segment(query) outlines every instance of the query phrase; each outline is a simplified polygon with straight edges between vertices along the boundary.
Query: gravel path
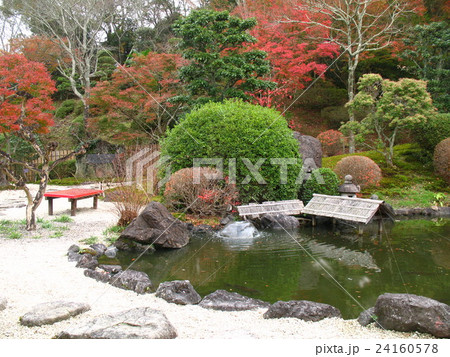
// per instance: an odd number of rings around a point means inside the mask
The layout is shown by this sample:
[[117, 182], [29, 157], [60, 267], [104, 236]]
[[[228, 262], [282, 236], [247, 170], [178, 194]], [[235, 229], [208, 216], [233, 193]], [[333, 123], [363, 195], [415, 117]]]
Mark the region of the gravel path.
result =
[[[20, 239], [10, 239], [0, 236], [0, 295], [8, 299], [7, 309], [0, 311], [0, 338], [50, 338], [69, 326], [80, 325], [95, 317], [104, 313], [117, 312], [139, 306], [149, 306], [163, 311], [178, 332], [178, 337], [183, 339], [236, 338], [322, 338], [330, 339], [353, 338], [432, 338], [425, 334], [384, 331], [373, 326], [361, 327], [355, 320], [327, 319], [317, 322], [306, 322], [292, 318], [264, 320], [262, 316], [266, 309], [243, 312], [224, 312], [207, 310], [197, 306], [180, 306], [168, 303], [152, 294], [139, 295], [131, 291], [122, 290], [85, 277], [82, 269], [75, 268], [75, 263], [67, 261], [66, 253], [69, 246], [91, 236], [101, 237], [104, 230], [116, 222], [113, 205], [100, 201], [98, 210], [91, 209], [92, 199], [79, 201], [79, 209], [73, 222], [60, 225], [69, 227], [60, 238], [47, 238], [51, 234], [48, 229], [41, 229], [37, 232]], [[66, 321], [60, 322], [50, 326], [34, 327], [24, 327], [19, 324], [19, 317], [28, 312], [35, 304], [58, 300], [64, 300], [91, 304], [91, 311]], [[1, 191], [0, 196], [0, 220], [18, 220], [24, 217], [25, 208], [7, 208], [20, 203], [24, 196], [21, 191]], [[64, 199], [54, 200], [55, 217], [62, 214], [70, 215], [70, 204]], [[46, 203], [44, 201], [38, 209], [38, 217], [48, 220]]]

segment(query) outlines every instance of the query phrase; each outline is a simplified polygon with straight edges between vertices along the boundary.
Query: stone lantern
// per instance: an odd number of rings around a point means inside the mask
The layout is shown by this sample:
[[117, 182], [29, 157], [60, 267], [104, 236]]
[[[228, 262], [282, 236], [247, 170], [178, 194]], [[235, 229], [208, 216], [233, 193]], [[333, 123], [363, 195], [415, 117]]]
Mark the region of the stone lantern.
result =
[[344, 179], [344, 184], [340, 185], [338, 189], [339, 192], [341, 196], [348, 197], [356, 197], [356, 194], [360, 192], [360, 186], [353, 183], [353, 177], [350, 175], [346, 175]]

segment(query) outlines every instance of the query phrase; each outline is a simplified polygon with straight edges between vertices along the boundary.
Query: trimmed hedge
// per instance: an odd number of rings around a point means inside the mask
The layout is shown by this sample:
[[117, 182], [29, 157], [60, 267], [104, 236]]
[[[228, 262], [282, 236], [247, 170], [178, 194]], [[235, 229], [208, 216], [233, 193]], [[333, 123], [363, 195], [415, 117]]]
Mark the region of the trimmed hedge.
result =
[[436, 145], [434, 153], [433, 161], [436, 173], [441, 177], [448, 183], [450, 184], [450, 137], [443, 140], [438, 144]]
[[[293, 136], [293, 132], [288, 128], [286, 121], [276, 110], [254, 105], [241, 101], [228, 100], [222, 103], [215, 103], [211, 102], [189, 113], [180, 123], [167, 133], [166, 137], [161, 142], [161, 155], [170, 157], [171, 171], [175, 172], [183, 168], [192, 167], [194, 158], [216, 158], [223, 159], [223, 172], [232, 179], [233, 166], [234, 158], [236, 165], [236, 183], [239, 193], [240, 201], [244, 203], [255, 201], [296, 199], [299, 186], [296, 182], [301, 168], [301, 161], [297, 142]], [[288, 165], [286, 183], [282, 183], [282, 176], [280, 172], [280, 165], [271, 164], [270, 160], [280, 158], [295, 159], [296, 163]], [[255, 166], [259, 160], [264, 160], [258, 171], [264, 180], [265, 184], [258, 183], [245, 163], [245, 158]], [[166, 167], [162, 167], [161, 172], [165, 172]], [[244, 179], [250, 176], [250, 181]]]
[[353, 177], [354, 183], [361, 186], [361, 188], [365, 188], [371, 186], [378, 186], [382, 178], [382, 173], [380, 167], [371, 159], [367, 157], [363, 156], [347, 156], [339, 161], [336, 165], [334, 170], [342, 180], [346, 175], [350, 175]]
[[421, 147], [432, 154], [435, 148], [438, 143], [447, 138], [450, 137], [450, 113], [440, 113], [435, 116], [428, 119], [426, 123], [421, 124], [421, 125], [414, 129], [414, 138]]
[[314, 193], [335, 196], [339, 195], [338, 189], [340, 181], [338, 177], [331, 169], [327, 168], [318, 168], [320, 169], [313, 170], [310, 177], [303, 185], [301, 189], [299, 197], [305, 205], [312, 199]]

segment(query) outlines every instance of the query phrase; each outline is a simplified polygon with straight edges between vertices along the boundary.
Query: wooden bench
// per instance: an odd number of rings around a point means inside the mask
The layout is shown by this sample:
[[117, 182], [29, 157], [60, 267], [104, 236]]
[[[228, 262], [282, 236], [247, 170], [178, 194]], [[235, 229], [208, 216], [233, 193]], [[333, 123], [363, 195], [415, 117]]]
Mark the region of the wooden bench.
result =
[[77, 207], [77, 200], [84, 199], [93, 197], [93, 208], [97, 210], [98, 200], [98, 196], [104, 192], [102, 190], [82, 189], [76, 188], [72, 189], [56, 191], [48, 192], [44, 194], [45, 197], [48, 202], [48, 214], [53, 216], [53, 200], [57, 198], [68, 198], [68, 201], [71, 202], [71, 216], [75, 216]]

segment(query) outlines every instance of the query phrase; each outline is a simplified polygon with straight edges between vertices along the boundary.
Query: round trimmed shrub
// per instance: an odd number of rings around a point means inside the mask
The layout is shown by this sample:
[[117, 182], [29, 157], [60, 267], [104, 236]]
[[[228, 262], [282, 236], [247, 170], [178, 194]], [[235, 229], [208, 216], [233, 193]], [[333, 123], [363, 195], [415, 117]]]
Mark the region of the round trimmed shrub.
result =
[[[242, 101], [229, 100], [222, 103], [215, 103], [211, 102], [189, 113], [181, 122], [168, 132], [166, 138], [161, 141], [161, 155], [170, 157], [170, 161], [172, 171], [193, 166], [193, 159], [198, 158], [223, 159], [223, 170], [225, 175], [230, 176], [230, 182], [236, 182], [239, 193], [239, 200], [244, 203], [255, 201], [296, 199], [299, 186], [296, 182], [301, 168], [301, 161], [297, 142], [283, 117], [276, 110], [247, 103]], [[281, 172], [282, 164], [276, 164], [273, 159], [280, 163], [282, 158], [291, 159], [287, 166], [287, 173]], [[251, 165], [255, 165], [259, 174], [264, 181], [257, 180], [250, 169]], [[164, 165], [161, 172], [166, 171]]]
[[443, 140], [435, 146], [433, 161], [435, 170], [437, 174], [441, 177], [448, 183], [450, 183], [450, 137]]
[[372, 160], [370, 158], [363, 156], [349, 156], [340, 160], [336, 165], [334, 170], [342, 181], [346, 175], [352, 175], [354, 183], [359, 185], [363, 188], [374, 186], [378, 185], [382, 178], [381, 168]]
[[314, 193], [321, 194], [336, 196], [339, 195], [338, 186], [339, 188], [340, 181], [338, 177], [331, 169], [327, 168], [318, 168], [320, 169], [313, 170], [309, 178], [303, 185], [300, 192], [300, 198], [305, 205], [312, 199]]
[[321, 133], [316, 138], [321, 142], [322, 146], [323, 152], [326, 156], [332, 156], [339, 155], [343, 153], [343, 149], [345, 137], [340, 131], [334, 130], [328, 130]]
[[73, 112], [75, 108], [77, 101], [74, 99], [67, 99], [69, 100], [65, 100], [56, 111], [55, 113], [55, 117], [60, 118], [64, 118]]
[[166, 205], [171, 209], [176, 210], [186, 210], [195, 214], [208, 216], [213, 215], [223, 215], [226, 211], [228, 205], [234, 205], [238, 195], [234, 184], [228, 184], [222, 173], [214, 168], [204, 167], [200, 167], [196, 173], [194, 168], [184, 168], [174, 173], [166, 184], [164, 195], [166, 201]]

